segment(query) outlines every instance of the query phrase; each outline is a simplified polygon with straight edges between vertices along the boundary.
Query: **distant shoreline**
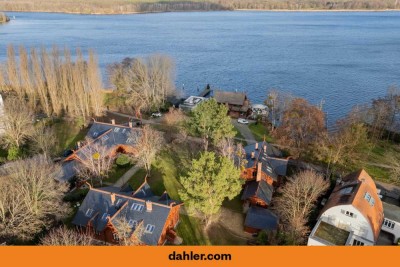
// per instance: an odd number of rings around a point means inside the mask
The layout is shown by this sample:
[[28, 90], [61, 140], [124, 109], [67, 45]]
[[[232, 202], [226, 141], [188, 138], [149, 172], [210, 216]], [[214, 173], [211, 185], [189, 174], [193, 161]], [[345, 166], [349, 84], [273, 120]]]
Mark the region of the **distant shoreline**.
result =
[[400, 9], [300, 9], [296, 10], [286, 9], [234, 9], [232, 10], [187, 10], [165, 11], [160, 11], [138, 12], [134, 12], [104, 13], [100, 13], [96, 12], [92, 13], [79, 12], [65, 11], [43, 11], [39, 10], [31, 11], [33, 10], [27, 11], [18, 11], [6, 10], [3, 12], [22, 13], [57, 13], [61, 14], [84, 15], [127, 15], [142, 14], [165, 13], [178, 13], [209, 12], [286, 12], [290, 13], [295, 12], [317, 12], [315, 13], [324, 12], [369, 12], [400, 12]]

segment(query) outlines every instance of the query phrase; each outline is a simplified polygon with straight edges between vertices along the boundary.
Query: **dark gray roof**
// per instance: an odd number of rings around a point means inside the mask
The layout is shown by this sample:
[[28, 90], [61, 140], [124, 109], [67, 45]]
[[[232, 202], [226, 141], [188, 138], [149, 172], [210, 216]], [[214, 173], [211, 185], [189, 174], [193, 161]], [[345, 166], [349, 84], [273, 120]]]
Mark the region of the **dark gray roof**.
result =
[[268, 205], [270, 204], [272, 198], [273, 192], [273, 186], [269, 185], [266, 181], [262, 180], [260, 182], [256, 181], [251, 181], [247, 183], [243, 192], [241, 200], [246, 200], [252, 197], [256, 197], [262, 200]]
[[74, 160], [70, 160], [63, 163], [61, 167], [60, 173], [56, 176], [56, 180], [57, 180], [60, 182], [67, 182], [75, 176], [77, 172], [76, 169], [78, 168], [79, 164], [80, 163]]
[[248, 227], [249, 227], [261, 230], [273, 230], [277, 229], [278, 225], [278, 217], [274, 213], [267, 209], [259, 207], [251, 206], [253, 207], [250, 207], [247, 213], [244, 225]]
[[223, 91], [215, 90], [213, 94], [213, 96], [219, 104], [220, 103], [227, 103], [233, 105], [244, 105], [244, 102], [246, 98], [246, 96], [244, 93], [236, 92]]
[[[286, 176], [288, 160], [283, 158], [281, 151], [272, 145], [266, 142], [259, 142], [257, 151], [255, 148], [256, 144], [249, 145], [244, 148], [246, 153], [247, 167], [248, 168], [254, 167], [258, 162], [262, 162], [262, 171], [267, 174], [276, 181], [278, 175], [282, 176]], [[255, 158], [251, 158], [251, 152], [255, 152]], [[266, 152], [264, 149], [264, 145], [266, 145]]]
[[[141, 128], [132, 128], [122, 125], [116, 125], [97, 122], [94, 122], [88, 132], [86, 138], [93, 140], [75, 152], [75, 156], [81, 159], [85, 159], [87, 155], [92, 153], [86, 153], [91, 150], [92, 145], [96, 143], [100, 143], [109, 149], [111, 149], [118, 145], [135, 145], [135, 138], [132, 138], [131, 134], [141, 135]], [[56, 179], [60, 181], [66, 182], [76, 175], [77, 171], [76, 170], [79, 164], [78, 162], [74, 160], [63, 162], [62, 166], [62, 170]]]
[[395, 222], [400, 222], [400, 207], [386, 202], [382, 201], [384, 212], [384, 217], [390, 220], [397, 221]]
[[[86, 226], [90, 218], [94, 216], [93, 224], [96, 230], [100, 232], [104, 229], [107, 223], [104, 214], [109, 214], [110, 218], [116, 213], [118, 209], [122, 209], [112, 220], [113, 223], [118, 223], [118, 219], [124, 218], [129, 222], [130, 220], [135, 221], [138, 223], [143, 222], [143, 226], [145, 229], [148, 224], [154, 226], [154, 230], [151, 234], [145, 231], [142, 237], [142, 242], [148, 245], [157, 245], [163, 229], [171, 209], [171, 205], [165, 205], [165, 196], [158, 197], [153, 194], [147, 183], [144, 183], [141, 188], [145, 189], [147, 195], [145, 197], [141, 191], [135, 194], [136, 197], [131, 197], [135, 192], [124, 192], [118, 191], [116, 187], [108, 187], [97, 189], [90, 189], [72, 222], [72, 223], [79, 226]], [[145, 201], [151, 195], [152, 203], [152, 211], [147, 211]], [[116, 195], [114, 206], [111, 202], [111, 193], [115, 193]], [[93, 210], [91, 217], [87, 215], [89, 208]], [[142, 209], [134, 209], [139, 205], [143, 205]], [[170, 200], [170, 203], [174, 202], [177, 204], [180, 202]], [[132, 226], [132, 231], [134, 231], [134, 226]]]

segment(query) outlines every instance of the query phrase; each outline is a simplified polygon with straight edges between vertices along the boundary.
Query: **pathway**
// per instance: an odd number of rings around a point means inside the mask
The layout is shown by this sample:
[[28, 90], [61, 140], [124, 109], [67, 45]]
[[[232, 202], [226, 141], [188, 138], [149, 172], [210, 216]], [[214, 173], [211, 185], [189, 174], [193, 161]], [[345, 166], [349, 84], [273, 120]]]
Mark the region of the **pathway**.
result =
[[[235, 127], [241, 134], [244, 138], [248, 145], [251, 144], [256, 143], [256, 141], [253, 135], [248, 126], [249, 125], [243, 124], [238, 123], [236, 119], [231, 119], [232, 123]], [[242, 140], [244, 139], [236, 138]]]
[[137, 164], [130, 169], [115, 182], [114, 185], [116, 187], [123, 187], [129, 180], [140, 168]]

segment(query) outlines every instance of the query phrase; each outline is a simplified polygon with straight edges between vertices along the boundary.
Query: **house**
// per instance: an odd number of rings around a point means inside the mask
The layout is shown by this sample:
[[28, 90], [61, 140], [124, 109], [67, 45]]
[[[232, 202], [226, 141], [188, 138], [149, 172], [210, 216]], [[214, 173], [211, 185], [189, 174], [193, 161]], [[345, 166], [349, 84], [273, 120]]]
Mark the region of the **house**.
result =
[[282, 153], [276, 148], [267, 142], [263, 141], [252, 144], [245, 147], [246, 159], [247, 163], [244, 169], [241, 174], [241, 177], [247, 181], [258, 180], [264, 180], [271, 185], [278, 186], [281, 182], [282, 177], [286, 176], [288, 160], [282, 157]]
[[106, 123], [94, 121], [86, 136], [86, 143], [81, 145], [70, 155], [64, 159], [61, 170], [57, 178], [60, 182], [66, 182], [72, 179], [76, 174], [80, 164], [79, 162], [83, 160], [87, 157], [88, 152], [94, 144], [100, 144], [110, 150], [111, 154], [121, 153], [134, 154], [136, 153], [135, 146], [136, 137], [141, 135], [141, 128], [134, 127], [130, 121], [128, 125], [116, 125], [114, 120], [110, 123]]
[[273, 231], [277, 230], [278, 226], [278, 217], [274, 213], [267, 209], [260, 207], [259, 207], [254, 206], [250, 207], [247, 213], [244, 224], [244, 231], [248, 233], [253, 233], [251, 234], [257, 233], [262, 230], [269, 231]]
[[364, 169], [350, 174], [338, 181], [334, 189], [320, 214], [319, 218], [308, 239], [308, 245], [351, 245], [356, 246], [375, 245], [378, 239], [384, 219], [384, 208], [375, 184], [373, 180]]
[[228, 115], [234, 118], [244, 117], [248, 117], [251, 113], [250, 101], [248, 99], [245, 93], [235, 92], [222, 91], [218, 90], [214, 90], [213, 92], [213, 96], [217, 103], [226, 105], [228, 108]]
[[246, 180], [241, 198], [243, 202], [243, 208], [246, 215], [244, 230], [250, 233], [256, 233], [262, 230], [276, 230], [278, 223], [278, 218], [274, 213], [267, 209], [271, 204], [274, 191], [274, 187], [279, 186], [282, 177], [286, 176], [288, 160], [283, 158], [281, 152], [271, 145], [264, 141], [249, 145], [244, 148], [246, 156], [246, 165], [241, 174], [241, 178]]
[[384, 197], [382, 203], [383, 204], [384, 214], [384, 218], [381, 230], [381, 234], [383, 232], [387, 233], [391, 236], [392, 240], [391, 241], [396, 244], [400, 241], [400, 206], [385, 201]]
[[246, 210], [249, 206], [257, 206], [267, 208], [271, 203], [272, 197], [274, 190], [273, 186], [267, 183], [265, 180], [261, 179], [262, 180], [251, 181], [246, 183], [241, 199], [243, 202], [244, 200], [244, 206]]
[[194, 109], [197, 105], [206, 100], [207, 100], [207, 98], [199, 96], [190, 96], [179, 105], [179, 108], [183, 110], [188, 112]]
[[[98, 188], [100, 189], [91, 188], [82, 203], [72, 222], [75, 225], [82, 231], [92, 236], [96, 239], [111, 244], [119, 244], [121, 234], [126, 235], [131, 239], [140, 238], [137, 243], [143, 245], [163, 245], [168, 241], [172, 243], [178, 239], [174, 229], [178, 225], [180, 208], [183, 204], [170, 198], [166, 192], [161, 196], [155, 196], [146, 180], [135, 192], [129, 188], [125, 190], [113, 187]], [[118, 233], [119, 226], [123, 222], [127, 222], [128, 228], [126, 233]], [[133, 234], [140, 229], [143, 234], [141, 236]]]

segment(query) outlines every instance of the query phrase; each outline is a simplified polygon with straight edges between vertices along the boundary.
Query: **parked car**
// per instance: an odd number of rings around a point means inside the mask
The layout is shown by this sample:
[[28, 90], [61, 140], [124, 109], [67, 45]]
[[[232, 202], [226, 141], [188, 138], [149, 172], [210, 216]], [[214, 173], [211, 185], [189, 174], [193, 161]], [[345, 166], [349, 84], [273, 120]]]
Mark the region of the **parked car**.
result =
[[154, 112], [156, 113], [152, 113], [151, 117], [161, 117], [162, 115], [162, 113], [160, 112]]
[[236, 121], [239, 123], [243, 124], [247, 124], [250, 122], [248, 120], [241, 118], [240, 118]]

